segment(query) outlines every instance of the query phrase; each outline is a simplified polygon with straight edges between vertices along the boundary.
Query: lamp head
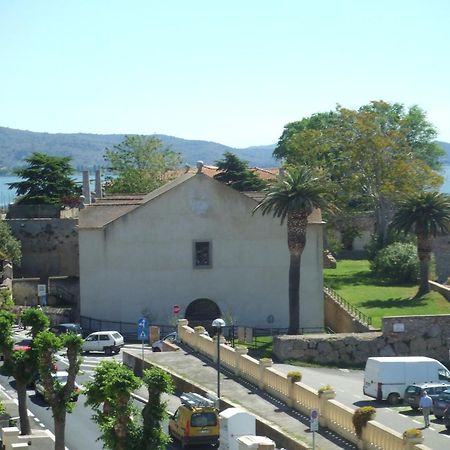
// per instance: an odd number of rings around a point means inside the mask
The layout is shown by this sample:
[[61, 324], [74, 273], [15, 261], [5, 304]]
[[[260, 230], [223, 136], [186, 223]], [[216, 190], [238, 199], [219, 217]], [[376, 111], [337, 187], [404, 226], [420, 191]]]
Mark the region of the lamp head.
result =
[[225, 326], [226, 325], [224, 320], [220, 318], [216, 318], [212, 323], [212, 327], [218, 330], [219, 330]]

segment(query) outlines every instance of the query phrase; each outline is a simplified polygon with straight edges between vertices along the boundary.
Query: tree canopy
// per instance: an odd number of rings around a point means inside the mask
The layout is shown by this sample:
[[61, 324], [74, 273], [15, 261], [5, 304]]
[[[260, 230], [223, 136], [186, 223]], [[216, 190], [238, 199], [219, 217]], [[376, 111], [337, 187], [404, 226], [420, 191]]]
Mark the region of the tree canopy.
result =
[[123, 142], [105, 151], [104, 158], [108, 164], [107, 170], [111, 174], [108, 178], [109, 182], [106, 189], [108, 193], [147, 193], [152, 191], [176, 176], [176, 171], [178, 170], [182, 160], [180, 154], [173, 151], [168, 147], [164, 147], [162, 141], [157, 138], [137, 135], [127, 136]]
[[216, 164], [220, 172], [213, 176], [215, 179], [226, 184], [231, 187], [239, 191], [258, 191], [262, 189], [266, 186], [266, 183], [253, 172], [249, 167], [247, 162], [240, 159], [237, 156], [230, 152], [225, 152], [223, 160], [216, 161]]
[[24, 180], [10, 183], [8, 188], [17, 190], [18, 197], [17, 204], [53, 204], [62, 206], [67, 205], [71, 206], [78, 201], [81, 192], [81, 188], [70, 176], [75, 172], [70, 163], [71, 157], [64, 157], [50, 156], [43, 153], [35, 152], [24, 160], [27, 165], [14, 171], [15, 174]]
[[335, 202], [343, 209], [347, 208], [376, 211], [376, 221], [379, 233], [385, 236], [390, 205], [402, 195], [437, 187], [443, 182], [438, 172], [443, 151], [434, 141], [437, 132], [417, 105], [407, 109], [401, 104], [375, 101], [356, 110], [347, 109], [337, 106], [335, 111], [317, 114], [286, 126], [273, 155], [278, 158], [285, 158], [288, 163], [299, 165], [305, 165], [321, 168], [335, 184]]

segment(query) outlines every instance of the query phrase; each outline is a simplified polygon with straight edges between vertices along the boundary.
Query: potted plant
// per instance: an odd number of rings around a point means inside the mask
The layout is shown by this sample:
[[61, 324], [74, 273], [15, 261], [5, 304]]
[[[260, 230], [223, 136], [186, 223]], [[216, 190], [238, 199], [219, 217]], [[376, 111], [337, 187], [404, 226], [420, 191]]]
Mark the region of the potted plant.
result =
[[375, 417], [376, 411], [374, 407], [370, 406], [361, 407], [356, 409], [353, 415], [352, 420], [355, 430], [357, 436], [361, 439], [362, 435], [363, 428], [367, 425], [367, 422]]
[[403, 439], [407, 442], [411, 443], [412, 444], [419, 444], [423, 442], [423, 434], [421, 430], [416, 428], [410, 428], [412, 429], [408, 429], [403, 432]]
[[287, 373], [287, 378], [290, 379], [291, 383], [293, 383], [301, 381], [302, 377], [302, 373], [299, 371], [291, 371]]
[[326, 398], [330, 399], [335, 398], [336, 394], [334, 388], [330, 385], [328, 384], [323, 386], [318, 389], [318, 394], [319, 398]]

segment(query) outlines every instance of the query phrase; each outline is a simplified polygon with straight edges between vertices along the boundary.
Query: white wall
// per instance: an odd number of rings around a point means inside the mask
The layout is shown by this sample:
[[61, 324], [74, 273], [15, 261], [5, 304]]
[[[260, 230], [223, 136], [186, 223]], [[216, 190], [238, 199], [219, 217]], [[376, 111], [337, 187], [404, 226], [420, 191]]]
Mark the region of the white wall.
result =
[[[136, 322], [145, 308], [151, 312], [154, 323], [165, 324], [170, 323], [172, 306], [179, 303], [182, 315], [189, 303], [198, 298], [209, 298], [217, 303], [223, 314], [230, 314], [237, 324], [264, 327], [268, 326], [267, 316], [274, 315], [273, 327], [286, 327], [288, 323], [288, 279], [289, 257], [285, 225], [281, 227], [278, 219], [251, 213], [256, 202], [204, 175], [199, 174], [118, 219], [101, 230], [80, 229], [80, 259], [81, 315], [106, 320]], [[322, 224], [311, 224], [308, 229], [307, 245], [302, 258], [301, 308], [300, 315], [301, 327], [323, 327], [322, 262]], [[194, 240], [211, 240], [213, 268], [209, 269], [193, 269], [193, 244]]]

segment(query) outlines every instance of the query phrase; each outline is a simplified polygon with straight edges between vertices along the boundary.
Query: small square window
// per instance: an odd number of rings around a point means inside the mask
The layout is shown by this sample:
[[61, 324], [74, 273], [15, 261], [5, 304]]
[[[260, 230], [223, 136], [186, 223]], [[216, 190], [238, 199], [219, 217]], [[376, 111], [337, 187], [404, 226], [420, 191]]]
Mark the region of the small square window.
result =
[[199, 268], [206, 268], [211, 267], [212, 263], [211, 256], [211, 243], [208, 241], [199, 241], [194, 243], [194, 267]]

